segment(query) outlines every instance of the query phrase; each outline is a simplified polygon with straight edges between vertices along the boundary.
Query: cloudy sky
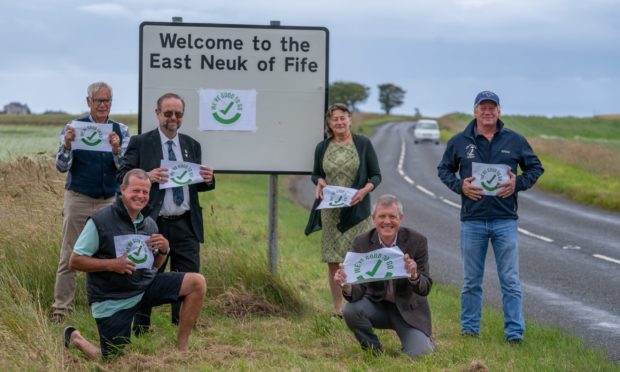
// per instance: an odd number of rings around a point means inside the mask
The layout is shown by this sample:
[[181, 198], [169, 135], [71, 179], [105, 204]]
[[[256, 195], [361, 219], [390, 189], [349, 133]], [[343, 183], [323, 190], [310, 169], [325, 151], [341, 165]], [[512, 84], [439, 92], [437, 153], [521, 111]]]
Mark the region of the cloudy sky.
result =
[[620, 0], [436, 0], [355, 0], [171, 1], [149, 0], [98, 1], [72, 0], [23, 0], [4, 2], [0, 16], [0, 107], [12, 101], [26, 103], [36, 114], [48, 110], [61, 110], [76, 113], [86, 110], [85, 89], [90, 82], [104, 80], [114, 87], [113, 113], [136, 113], [138, 109], [138, 70], [139, 24], [145, 21], [169, 22], [173, 16], [183, 17], [184, 22], [259, 25], [267, 25], [272, 19], [288, 26], [319, 26], [328, 28], [330, 33], [329, 82], [340, 80], [359, 82], [371, 88], [371, 97], [359, 107], [364, 111], [378, 112], [377, 84], [394, 83], [407, 91], [405, 104], [393, 112], [411, 115], [417, 107], [425, 115], [439, 116], [453, 111], [470, 112], [475, 94], [481, 90], [492, 89], [500, 95], [504, 114], [563, 116], [587, 116], [620, 112]]

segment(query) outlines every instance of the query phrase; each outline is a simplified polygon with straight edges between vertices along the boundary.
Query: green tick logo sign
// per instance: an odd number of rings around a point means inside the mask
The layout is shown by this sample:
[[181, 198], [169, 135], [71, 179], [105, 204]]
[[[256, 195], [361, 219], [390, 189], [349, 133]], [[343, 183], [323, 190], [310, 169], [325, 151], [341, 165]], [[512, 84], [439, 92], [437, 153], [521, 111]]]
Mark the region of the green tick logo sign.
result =
[[90, 146], [95, 146], [102, 142], [104, 137], [102, 131], [94, 125], [90, 125], [83, 128], [80, 132], [80, 141], [84, 143], [85, 145]]
[[[356, 280], [361, 281], [371, 279], [384, 279], [392, 277], [393, 273], [389, 270], [394, 270], [394, 265], [392, 260], [390, 256], [379, 253], [371, 253], [366, 255], [354, 264], [354, 272], [356, 275]], [[372, 260], [376, 260], [374, 266], [369, 270], [363, 273], [361, 272], [363, 263]], [[385, 266], [384, 270], [378, 270], [383, 267], [381, 266]], [[378, 275], [380, 271], [382, 275]]]
[[242, 117], [243, 105], [240, 98], [232, 92], [219, 92], [213, 99], [211, 103], [211, 113], [214, 119], [219, 123], [225, 125], [230, 125], [235, 123]]
[[148, 248], [145, 243], [145, 242], [139, 239], [134, 239], [130, 240], [127, 244], [126, 251], [129, 253], [127, 257], [130, 261], [137, 265], [144, 263], [148, 260]]
[[499, 186], [503, 181], [503, 177], [501, 169], [490, 167], [485, 169], [481, 173], [481, 180], [480, 182], [483, 189], [490, 192], [495, 191], [499, 188]]
[[[332, 199], [329, 203], [330, 206], [335, 207], [343, 206], [345, 205], [344, 198], [345, 200], [345, 196], [341, 194], [341, 196], [340, 194], [336, 200], [334, 200]], [[336, 197], [335, 193], [334, 195], [333, 194], [334, 198]]]
[[179, 164], [172, 167], [170, 171], [170, 180], [174, 183], [178, 185], [187, 185], [191, 183], [194, 177], [194, 172], [190, 166], [186, 164]]

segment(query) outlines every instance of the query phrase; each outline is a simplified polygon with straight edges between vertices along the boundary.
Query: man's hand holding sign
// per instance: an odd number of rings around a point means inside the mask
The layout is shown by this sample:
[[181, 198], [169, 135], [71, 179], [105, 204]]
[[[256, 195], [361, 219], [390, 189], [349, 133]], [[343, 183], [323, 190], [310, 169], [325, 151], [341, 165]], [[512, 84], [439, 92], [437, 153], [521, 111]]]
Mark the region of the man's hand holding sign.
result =
[[209, 183], [213, 181], [213, 168], [198, 164], [188, 162], [161, 160], [160, 168], [155, 168], [148, 172], [149, 177], [152, 182], [160, 183], [160, 189], [176, 187], [203, 182]]
[[516, 176], [512, 171], [508, 165], [502, 164], [487, 164], [472, 162], [472, 176], [464, 179], [462, 186], [462, 191], [463, 195], [473, 200], [479, 200], [484, 196], [496, 196], [504, 198], [508, 197], [515, 192], [516, 182]]
[[112, 152], [118, 154], [121, 148], [121, 142], [119, 137], [113, 130], [113, 125], [78, 121], [72, 121], [62, 138], [64, 147], [68, 150], [75, 149], [90, 151]]
[[371, 251], [365, 254], [350, 252], [347, 253], [344, 263], [340, 264], [340, 269], [336, 272], [335, 277], [336, 282], [341, 285], [345, 294], [350, 295], [351, 291], [351, 285], [369, 282], [404, 278], [408, 278], [413, 281], [418, 280], [417, 266], [416, 262], [410, 258], [408, 254], [404, 254], [399, 247], [391, 247]]

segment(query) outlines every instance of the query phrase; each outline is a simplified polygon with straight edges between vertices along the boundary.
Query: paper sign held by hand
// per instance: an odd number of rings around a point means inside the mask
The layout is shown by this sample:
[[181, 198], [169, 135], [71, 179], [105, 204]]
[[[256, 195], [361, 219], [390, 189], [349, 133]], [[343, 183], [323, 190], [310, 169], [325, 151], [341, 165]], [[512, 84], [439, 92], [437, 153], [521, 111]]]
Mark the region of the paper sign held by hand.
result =
[[353, 284], [403, 278], [409, 278], [410, 274], [406, 272], [404, 262], [404, 255], [399, 247], [391, 247], [389, 248], [383, 248], [364, 253], [347, 252], [343, 265], [347, 280], [346, 284]]
[[350, 188], [337, 186], [332, 186], [328, 185], [323, 188], [323, 199], [317, 208], [318, 209], [336, 208], [340, 208], [350, 206], [351, 200], [355, 194], [358, 190]]
[[168, 181], [159, 185], [160, 189], [164, 189], [188, 185], [203, 182], [205, 182], [199, 172], [201, 164], [186, 162], [162, 160], [160, 167], [168, 170]]
[[[109, 135], [113, 129], [113, 124], [99, 124], [90, 122], [72, 121], [70, 125], [75, 129], [75, 140], [71, 143], [72, 150], [80, 150], [106, 152], [112, 152], [112, 147], [109, 141]], [[64, 142], [64, 136], [61, 137], [61, 142]]]
[[508, 172], [511, 168], [507, 165], [503, 164], [488, 164], [473, 162], [472, 165], [472, 175], [476, 179], [470, 184], [481, 187], [485, 195], [494, 196], [499, 192], [499, 185], [509, 180]]
[[152, 269], [153, 267], [154, 257], [152, 252], [147, 245], [145, 241], [149, 239], [149, 235], [131, 234], [114, 236], [114, 243], [117, 258], [122, 256], [128, 252], [127, 259], [135, 264], [136, 269]]

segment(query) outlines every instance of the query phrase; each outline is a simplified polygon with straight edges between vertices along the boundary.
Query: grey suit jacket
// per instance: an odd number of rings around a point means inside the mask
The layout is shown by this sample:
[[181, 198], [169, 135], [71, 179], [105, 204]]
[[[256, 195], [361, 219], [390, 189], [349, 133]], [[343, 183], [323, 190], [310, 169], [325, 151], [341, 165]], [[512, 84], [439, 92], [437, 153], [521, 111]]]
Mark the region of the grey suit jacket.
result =
[[[130, 169], [139, 168], [148, 171], [159, 167], [163, 156], [161, 140], [158, 128], [136, 136], [131, 137], [128, 147], [124, 155], [121, 159], [120, 166], [117, 172], [117, 180], [121, 183], [124, 176]], [[215, 179], [209, 183], [201, 183], [189, 185], [191, 223], [195, 236], [200, 242], [204, 242], [204, 233], [202, 213], [202, 209], [199, 204], [198, 196], [198, 192], [211, 190], [215, 188]], [[178, 133], [180, 146], [184, 162], [201, 163], [201, 147], [199, 142], [184, 134]], [[144, 212], [156, 221], [164, 200], [165, 190], [159, 190], [159, 184], [155, 183], [151, 188], [149, 198], [149, 203]]]
[[[404, 320], [411, 326], [421, 331], [430, 337], [432, 333], [431, 313], [427, 298], [432, 286], [432, 282], [429, 271], [427, 238], [412, 229], [400, 227], [397, 238], [397, 246], [415, 260], [420, 279], [412, 282], [408, 279], [393, 279], [396, 306]], [[387, 281], [379, 281], [353, 285], [351, 295], [345, 297], [350, 303], [366, 297], [376, 303], [384, 300], [387, 288]], [[376, 228], [360, 235], [354, 240], [352, 252], [364, 253], [381, 248]]]

